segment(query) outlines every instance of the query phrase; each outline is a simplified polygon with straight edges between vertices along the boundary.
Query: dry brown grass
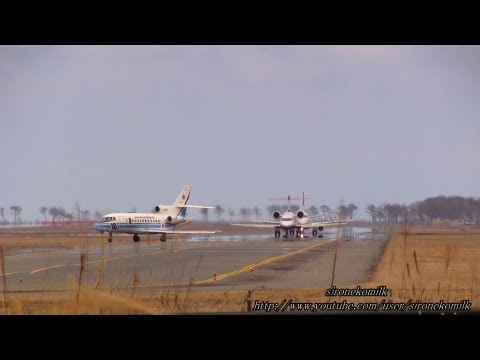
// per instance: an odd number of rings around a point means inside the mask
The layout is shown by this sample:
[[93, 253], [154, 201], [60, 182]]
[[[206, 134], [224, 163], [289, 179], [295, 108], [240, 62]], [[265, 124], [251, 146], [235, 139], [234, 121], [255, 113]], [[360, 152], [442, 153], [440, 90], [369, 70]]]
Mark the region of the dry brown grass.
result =
[[126, 296], [121, 296], [113, 295], [103, 291], [91, 289], [82, 289], [77, 300], [76, 292], [66, 293], [52, 293], [41, 296], [34, 294], [22, 294], [11, 297], [10, 303], [10, 314], [41, 315], [84, 315], [107, 314], [123, 315], [130, 314], [152, 314], [154, 312], [146, 307], [141, 303]]
[[446, 232], [436, 235], [407, 234], [406, 241], [403, 234], [393, 236], [378, 266], [374, 276], [368, 286], [385, 285], [392, 290], [392, 299], [396, 302], [410, 299], [428, 302], [437, 302], [441, 300], [448, 302], [457, 302], [465, 299], [470, 300], [474, 309], [480, 308], [480, 294], [478, 285], [480, 278], [478, 270], [478, 263], [480, 259], [480, 234], [470, 233], [450, 235]]

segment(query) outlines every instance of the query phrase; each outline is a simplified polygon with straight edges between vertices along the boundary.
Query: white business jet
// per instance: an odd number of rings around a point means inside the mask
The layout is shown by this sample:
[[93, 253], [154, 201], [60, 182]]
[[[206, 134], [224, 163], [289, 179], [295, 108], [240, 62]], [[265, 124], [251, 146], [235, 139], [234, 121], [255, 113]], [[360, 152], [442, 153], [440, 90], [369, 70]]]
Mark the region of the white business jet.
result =
[[[288, 200], [288, 209], [282, 214], [278, 211], [273, 212], [272, 216], [275, 221], [266, 221], [244, 224], [230, 224], [236, 226], [242, 226], [262, 228], [271, 228], [275, 230], [275, 237], [279, 239], [281, 230], [286, 231], [284, 236], [286, 239], [289, 235], [293, 237], [296, 231], [296, 237], [304, 238], [305, 229], [312, 229], [312, 236], [316, 237], [319, 231], [323, 231], [324, 227], [345, 225], [348, 221], [335, 221], [315, 222], [311, 222], [311, 219], [319, 216], [311, 216], [304, 210], [304, 200], [306, 199], [303, 193], [302, 197], [272, 198], [269, 200]], [[290, 199], [302, 199], [302, 209], [295, 213], [291, 211], [290, 204]]]
[[93, 228], [103, 233], [106, 232], [109, 234], [108, 241], [112, 243], [113, 233], [122, 233], [133, 234], [133, 242], [139, 242], [140, 238], [139, 234], [162, 234], [160, 239], [163, 243], [167, 238], [167, 234], [214, 234], [220, 231], [211, 231], [191, 230], [185, 231], [177, 230], [176, 227], [191, 222], [191, 218], [186, 218], [186, 212], [187, 208], [215, 208], [210, 206], [191, 205], [187, 205], [191, 190], [191, 185], [185, 185], [173, 205], [156, 205], [153, 213], [111, 213], [104, 215], [101, 221], [94, 224]]

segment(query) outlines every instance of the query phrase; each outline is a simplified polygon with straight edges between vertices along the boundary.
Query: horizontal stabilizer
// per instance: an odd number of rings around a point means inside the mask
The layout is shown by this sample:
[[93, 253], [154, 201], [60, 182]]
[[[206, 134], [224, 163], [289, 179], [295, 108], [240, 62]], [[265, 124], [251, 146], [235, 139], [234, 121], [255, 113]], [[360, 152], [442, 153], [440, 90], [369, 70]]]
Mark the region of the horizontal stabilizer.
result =
[[280, 225], [278, 223], [272, 224], [266, 224], [250, 223], [248, 224], [231, 224], [229, 225], [236, 226], [254, 227], [259, 228], [272, 228], [272, 229]]
[[208, 206], [196, 205], [181, 205], [176, 207], [187, 208], [197, 208], [201, 209], [202, 208], [213, 209], [216, 207], [212, 206]]

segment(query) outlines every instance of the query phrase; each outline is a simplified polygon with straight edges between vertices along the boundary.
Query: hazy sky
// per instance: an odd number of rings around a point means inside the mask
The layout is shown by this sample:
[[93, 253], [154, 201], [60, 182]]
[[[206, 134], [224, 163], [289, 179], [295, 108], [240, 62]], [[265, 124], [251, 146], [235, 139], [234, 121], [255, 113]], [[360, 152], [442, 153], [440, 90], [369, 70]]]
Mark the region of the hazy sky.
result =
[[272, 203], [268, 197], [305, 194], [312, 198], [307, 205], [336, 207], [340, 201], [359, 205], [359, 216], [366, 217], [364, 210], [367, 203], [396, 202], [406, 204], [435, 195], [480, 196], [480, 46], [0, 46], [0, 205], [12, 221], [9, 206], [22, 205], [22, 218], [28, 220], [41, 219], [40, 206], [61, 206], [72, 212], [75, 201], [90, 211], [127, 211], [135, 206], [138, 211], [150, 211], [155, 204], [171, 204], [184, 184], [192, 185], [191, 204], [219, 204], [237, 211], [241, 207], [265, 206]]

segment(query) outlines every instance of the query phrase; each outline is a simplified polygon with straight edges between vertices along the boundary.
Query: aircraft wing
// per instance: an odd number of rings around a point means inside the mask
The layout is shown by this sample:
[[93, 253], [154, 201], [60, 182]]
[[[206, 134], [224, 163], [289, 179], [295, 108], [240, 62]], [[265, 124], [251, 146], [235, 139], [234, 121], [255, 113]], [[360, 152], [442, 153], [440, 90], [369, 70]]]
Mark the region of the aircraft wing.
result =
[[137, 229], [136, 232], [140, 234], [213, 234], [221, 232], [222, 231], [212, 231], [192, 230], [170, 230], [172, 229], [165, 230], [161, 230], [144, 228], [142, 229]]
[[170, 234], [212, 234], [219, 233], [222, 231], [210, 231], [192, 230], [167, 230], [169, 231], [164, 231], [161, 233]]
[[304, 225], [300, 225], [302, 226], [300, 227], [307, 228], [324, 227], [345, 225], [348, 222], [344, 221], [331, 221], [327, 222], [316, 222]]
[[280, 223], [269, 222], [266, 222], [262, 223], [257, 223], [239, 224], [231, 224], [229, 225], [236, 226], [252, 227], [261, 228], [272, 228], [272, 229], [280, 225], [278, 224]]

